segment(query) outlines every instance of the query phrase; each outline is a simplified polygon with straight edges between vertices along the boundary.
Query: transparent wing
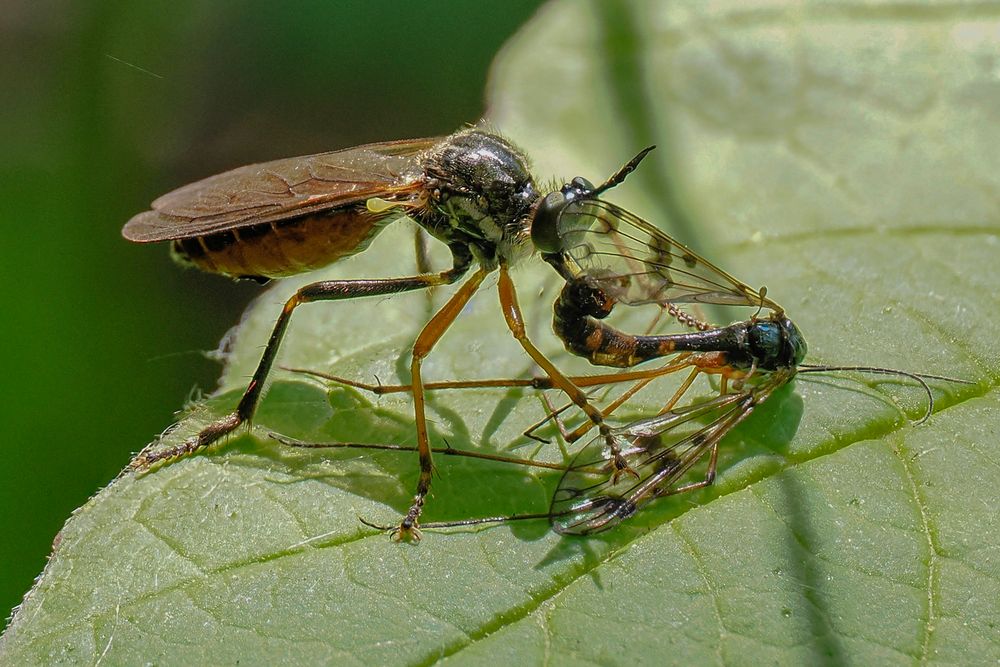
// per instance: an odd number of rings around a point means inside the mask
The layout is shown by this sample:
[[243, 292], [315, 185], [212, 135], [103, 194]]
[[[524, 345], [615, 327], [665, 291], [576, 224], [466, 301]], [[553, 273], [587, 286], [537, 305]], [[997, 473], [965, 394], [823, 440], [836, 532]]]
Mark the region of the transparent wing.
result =
[[126, 239], [142, 243], [187, 238], [320, 212], [377, 197], [390, 198], [417, 190], [420, 171], [416, 157], [440, 142], [439, 137], [370, 144], [343, 150], [243, 166], [182, 187], [158, 198], [152, 204], [152, 210], [136, 215], [123, 227], [122, 234]]
[[614, 457], [604, 437], [599, 435], [578, 453], [560, 481], [550, 506], [550, 521], [554, 529], [561, 534], [587, 535], [605, 530], [632, 516], [651, 500], [679, 491], [682, 480], [695, 464], [733, 428], [742, 421], [777, 388], [789, 381], [795, 374], [794, 368], [770, 374], [758, 384], [743, 391], [719, 396], [704, 402], [675, 409], [662, 415], [640, 421], [611, 431], [621, 456], [638, 477], [617, 471]]
[[557, 229], [564, 250], [579, 272], [587, 277], [590, 282], [623, 303], [630, 305], [692, 303], [760, 307], [781, 313], [781, 307], [756, 290], [727, 273], [643, 219], [612, 203], [598, 199], [589, 199], [569, 204], [560, 216]]

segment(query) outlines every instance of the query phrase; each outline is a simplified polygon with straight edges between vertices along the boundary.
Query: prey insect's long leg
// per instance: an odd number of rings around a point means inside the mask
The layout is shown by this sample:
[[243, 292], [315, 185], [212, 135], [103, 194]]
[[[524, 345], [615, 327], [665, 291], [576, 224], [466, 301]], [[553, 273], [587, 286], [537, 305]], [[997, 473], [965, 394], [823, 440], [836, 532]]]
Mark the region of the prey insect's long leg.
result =
[[710, 486], [714, 483], [717, 473], [717, 468], [719, 445], [720, 440], [716, 439], [712, 444], [710, 448], [710, 455], [708, 465], [705, 476], [702, 480], [674, 488], [668, 486], [666, 491], [656, 493], [658, 496], [676, 495], [685, 493]]
[[[634, 385], [601, 410], [605, 419], [653, 380], [691, 365], [689, 353], [682, 353], [678, 358], [663, 366], [649, 369], [620, 371], [614, 373], [568, 376], [568, 380], [579, 388], [596, 387], [635, 381]], [[423, 383], [423, 390], [448, 390], [486, 388], [506, 388], [521, 387], [542, 390], [557, 388], [551, 377], [536, 376], [529, 378], [507, 378], [472, 380], [452, 380]], [[397, 384], [367, 383], [308, 369], [282, 367], [286, 370], [311, 376], [380, 395], [413, 392], [412, 384]], [[575, 442], [595, 425], [589, 420], [573, 432], [567, 431], [557, 416], [576, 404], [571, 402], [556, 409], [546, 402], [547, 412], [545, 417], [532, 425], [525, 431], [524, 436], [537, 440], [533, 433], [555, 418], [563, 436], [569, 442]], [[661, 413], [670, 410], [689, 387], [694, 378], [690, 377], [666, 404]]]
[[419, 539], [418, 520], [430, 486], [433, 469], [432, 458], [425, 412], [425, 400], [421, 372], [422, 362], [454, 321], [471, 298], [480, 287], [489, 270], [480, 267], [461, 287], [424, 327], [413, 346], [411, 373], [420, 471], [416, 493], [410, 508], [393, 534], [394, 539], [412, 538]]
[[[766, 400], [781, 383], [776, 383], [771, 386], [760, 391], [755, 396], [751, 395], [745, 404], [745, 408], [736, 412], [723, 422], [718, 425], [711, 434], [705, 437], [705, 444], [709, 444], [709, 461], [705, 476], [702, 480], [677, 487], [666, 486], [656, 492], [657, 497], [680, 494], [707, 487], [712, 485], [716, 479], [719, 445], [723, 436], [748, 417], [755, 408]], [[692, 458], [692, 462], [700, 458], [702, 454], [698, 453]], [[690, 380], [696, 376], [698, 372], [694, 372]]]
[[[430, 447], [430, 451], [435, 454], [470, 458], [530, 467], [534, 467], [562, 471], [567, 469], [565, 465], [518, 457], [514, 457], [497, 454], [458, 449], [448, 446], [443, 447]], [[289, 438], [275, 434], [271, 434], [272, 438], [287, 446], [302, 449], [364, 449], [369, 450], [419, 452], [419, 448], [415, 446], [387, 444], [366, 443], [328, 442], [307, 442]]]
[[[690, 366], [691, 362], [688, 354], [683, 354], [678, 360], [657, 369], [657, 374], [640, 377], [637, 382], [604, 408], [601, 413], [607, 418], [622, 405], [658, 377]], [[694, 380], [701, 371], [695, 368], [660, 411], [659, 414], [663, 414], [669, 411], [689, 389]], [[570, 432], [563, 434], [565, 439], [571, 443], [577, 441], [593, 427], [593, 423], [588, 421]], [[623, 377], [629, 373], [622, 373]]]
[[203, 428], [197, 435], [173, 447], [140, 452], [129, 465], [129, 470], [142, 471], [159, 461], [177, 458], [200, 450], [252, 419], [261, 397], [264, 386], [292, 314], [297, 307], [306, 303], [385, 295], [409, 291], [453, 283], [466, 272], [471, 262], [470, 254], [463, 247], [455, 246], [452, 250], [454, 263], [451, 269], [435, 274], [427, 274], [395, 279], [361, 280], [336, 280], [319, 282], [304, 286], [286, 301], [250, 382], [235, 411]]
[[[556, 388], [551, 378], [542, 375], [529, 378], [505, 378], [474, 380], [449, 380], [423, 383], [423, 390], [469, 389], [474, 388], [502, 388], [521, 387], [545, 390]], [[651, 369], [621, 371], [613, 373], [573, 376], [566, 377], [578, 387], [592, 387], [657, 377], [677, 369], [672, 365], [668, 367], [659, 367]], [[412, 384], [398, 384], [394, 385], [365, 383], [318, 371], [289, 367], [281, 367], [285, 370], [312, 376], [366, 391], [379, 395], [393, 393], [410, 393], [413, 389]]]

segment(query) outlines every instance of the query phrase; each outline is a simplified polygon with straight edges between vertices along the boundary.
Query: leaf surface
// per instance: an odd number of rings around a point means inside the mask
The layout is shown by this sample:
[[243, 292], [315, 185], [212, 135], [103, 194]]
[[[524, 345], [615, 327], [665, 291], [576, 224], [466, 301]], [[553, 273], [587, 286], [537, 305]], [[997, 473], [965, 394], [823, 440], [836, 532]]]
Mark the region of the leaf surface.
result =
[[[807, 336], [813, 363], [878, 365], [973, 379], [975, 388], [934, 383], [938, 414], [914, 428], [926, 400], [919, 388], [857, 376], [803, 377], [771, 399], [724, 441], [718, 482], [706, 491], [665, 500], [611, 532], [587, 539], [558, 537], [542, 521], [429, 533], [418, 546], [393, 543], [356, 519], [392, 523], [406, 510], [417, 477], [413, 453], [290, 450], [265, 437], [270, 430], [304, 439], [413, 444], [409, 397], [329, 388], [291, 373], [278, 373], [250, 434], [142, 477], [119, 479], [75, 513], [59, 536], [52, 560], [1, 639], [4, 663], [429, 663], [443, 657], [460, 662], [729, 663], [996, 661], [1000, 656], [1000, 529], [994, 490], [1000, 486], [997, 376], [1000, 267], [1000, 12], [992, 5], [760, 2], [554, 3], [545, 7], [499, 55], [490, 87], [491, 121], [532, 154], [536, 174], [602, 180], [646, 144], [660, 147], [611, 197], [668, 230], [783, 305]], [[294, 316], [281, 363], [390, 383], [408, 380], [408, 348], [433, 305], [420, 294], [304, 308]], [[529, 445], [520, 432], [543, 414], [536, 396], [522, 389], [434, 393], [430, 410], [434, 443], [559, 460], [558, 446]], [[545, 510], [557, 475], [439, 455], [428, 520]], [[427, 379], [528, 376], [533, 369], [505, 329], [489, 282], [424, 365]], [[282, 302], [305, 278], [266, 291], [247, 315], [227, 362], [220, 395], [184, 417], [168, 441], [182, 438], [234, 406]], [[363, 254], [332, 267], [324, 276], [375, 277], [414, 271], [409, 230], [397, 224]], [[548, 328], [555, 284], [547, 268], [529, 260], [516, 276], [533, 339], [575, 372]], [[656, 401], [628, 406], [640, 413]]]

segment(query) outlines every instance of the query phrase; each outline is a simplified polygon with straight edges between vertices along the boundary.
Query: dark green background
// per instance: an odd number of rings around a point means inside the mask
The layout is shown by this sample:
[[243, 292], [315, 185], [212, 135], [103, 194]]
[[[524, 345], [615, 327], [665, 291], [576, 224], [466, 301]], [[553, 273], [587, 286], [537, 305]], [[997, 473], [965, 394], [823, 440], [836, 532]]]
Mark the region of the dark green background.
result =
[[181, 184], [240, 164], [388, 139], [444, 134], [481, 117], [488, 64], [499, 47], [533, 12], [539, 0], [422, 3], [354, 2], [275, 3], [271, 0], [231, 1], [57, 2], [14, 0], [0, 14], [0, 156], [0, 265], [3, 271], [3, 392], [0, 404], [0, 611], [15, 605], [43, 566], [52, 540], [70, 512], [113, 478], [135, 452], [165, 427], [195, 387], [211, 391], [220, 368], [201, 353], [212, 349], [259, 288], [175, 268], [163, 246], [131, 246], [118, 235], [121, 225], [158, 195]]

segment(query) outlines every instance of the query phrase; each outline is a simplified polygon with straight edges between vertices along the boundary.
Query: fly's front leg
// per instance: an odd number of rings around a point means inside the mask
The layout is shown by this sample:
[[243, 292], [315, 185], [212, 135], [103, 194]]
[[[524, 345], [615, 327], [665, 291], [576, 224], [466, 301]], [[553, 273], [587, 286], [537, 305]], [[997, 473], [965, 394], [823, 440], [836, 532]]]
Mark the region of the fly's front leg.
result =
[[616, 470], [615, 477], [625, 473], [639, 477], [618, 453], [619, 449], [601, 412], [590, 403], [585, 393], [556, 367], [528, 338], [521, 310], [517, 300], [516, 290], [510, 277], [508, 267], [501, 263], [498, 286], [501, 306], [506, 323], [515, 338], [527, 353], [552, 381], [553, 387], [563, 391], [573, 403], [578, 406], [598, 429], [613, 453]]
[[201, 450], [251, 420], [259, 403], [264, 387], [292, 314], [299, 305], [319, 301], [331, 301], [370, 296], [379, 296], [415, 290], [452, 283], [465, 273], [471, 261], [468, 251], [461, 246], [452, 248], [454, 260], [453, 268], [439, 273], [392, 279], [366, 280], [338, 280], [318, 282], [302, 287], [286, 302], [275, 324], [260, 361], [245, 392], [234, 412], [208, 425], [196, 435], [175, 446], [158, 449], [148, 448], [137, 455], [128, 466], [131, 471], [144, 471], [157, 462], [179, 458]]

